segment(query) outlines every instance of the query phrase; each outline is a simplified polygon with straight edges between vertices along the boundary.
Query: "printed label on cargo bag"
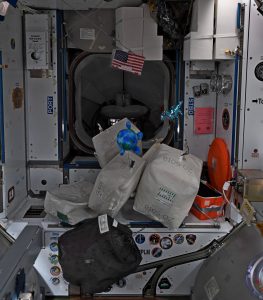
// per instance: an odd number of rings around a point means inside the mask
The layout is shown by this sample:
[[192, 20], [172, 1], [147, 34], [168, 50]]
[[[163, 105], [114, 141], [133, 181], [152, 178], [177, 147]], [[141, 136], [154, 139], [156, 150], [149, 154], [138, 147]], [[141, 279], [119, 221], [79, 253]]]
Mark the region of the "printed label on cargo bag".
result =
[[164, 187], [160, 187], [158, 192], [156, 196], [155, 195], [155, 199], [168, 206], [171, 207], [175, 198], [176, 194], [174, 192], [170, 191], [166, 188]]
[[103, 215], [99, 216], [98, 217], [98, 221], [99, 229], [101, 234], [105, 233], [109, 231], [108, 218], [106, 214]]

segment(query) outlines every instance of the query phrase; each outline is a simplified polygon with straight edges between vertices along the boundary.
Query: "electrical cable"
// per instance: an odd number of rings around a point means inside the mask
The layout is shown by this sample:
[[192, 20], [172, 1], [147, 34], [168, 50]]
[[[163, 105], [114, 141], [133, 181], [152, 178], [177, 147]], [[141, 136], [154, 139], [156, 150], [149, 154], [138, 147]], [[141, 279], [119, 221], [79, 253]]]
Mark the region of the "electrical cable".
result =
[[241, 215], [240, 211], [234, 204], [234, 203], [229, 200], [225, 192], [226, 191], [228, 190], [230, 186], [233, 181], [228, 181], [224, 183], [222, 190], [223, 195], [225, 200], [230, 206], [231, 207], [239, 214]]

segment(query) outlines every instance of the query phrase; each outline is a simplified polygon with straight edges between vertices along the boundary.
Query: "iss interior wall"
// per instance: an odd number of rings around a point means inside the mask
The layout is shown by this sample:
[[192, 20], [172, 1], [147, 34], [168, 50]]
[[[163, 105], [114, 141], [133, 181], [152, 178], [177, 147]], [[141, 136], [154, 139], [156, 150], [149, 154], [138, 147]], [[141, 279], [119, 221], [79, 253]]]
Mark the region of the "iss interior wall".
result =
[[215, 26], [216, 31], [214, 36], [215, 40], [214, 47], [214, 59], [219, 59], [230, 60], [233, 58], [224, 52], [228, 49], [233, 51], [239, 46], [239, 42], [237, 26], [237, 14], [238, 8], [237, 10], [238, 4], [242, 1], [238, 0], [217, 0], [215, 10], [216, 11]]
[[[250, 10], [249, 23], [247, 18], [247, 22], [245, 28], [248, 31], [244, 38], [248, 37], [248, 44], [247, 53], [244, 51], [243, 60], [242, 88], [241, 107], [240, 136], [239, 150], [240, 154], [239, 168], [247, 169], [252, 168], [259, 169], [263, 169], [263, 140], [262, 136], [263, 128], [263, 81], [258, 80], [255, 76], [255, 69], [258, 64], [263, 62], [263, 46], [262, 48], [263, 33], [262, 29], [263, 23], [263, 16], [258, 13], [255, 3], [253, 0], [250, 4]], [[247, 13], [249, 13], [249, 7], [246, 6]], [[244, 43], [246, 46], [246, 39]]]
[[[233, 85], [231, 91], [225, 95], [221, 93], [217, 95], [217, 102], [216, 125], [216, 137], [224, 139], [227, 145], [230, 156], [235, 154], [231, 153], [232, 147], [232, 139], [233, 121], [233, 117], [234, 95], [234, 83], [235, 65], [235, 61], [220, 61], [218, 69], [218, 74], [223, 75], [230, 75], [233, 81]], [[229, 116], [229, 127], [224, 127], [223, 123], [224, 117], [228, 112]]]
[[39, 167], [30, 168], [30, 182], [29, 180], [30, 185], [30, 189], [34, 194], [38, 194], [42, 191], [47, 191], [58, 188], [60, 184], [64, 183], [63, 182], [63, 170], [57, 167], [48, 167], [48, 166], [43, 168]]
[[[3, 163], [3, 190], [4, 212], [0, 214], [0, 218], [5, 217], [23, 201], [27, 195], [26, 164], [25, 133], [25, 128], [24, 97], [15, 99], [14, 91], [17, 87], [24, 94], [23, 69], [22, 44], [22, 19], [19, 11], [10, 6], [4, 22], [0, 22], [0, 50], [2, 53], [2, 63], [7, 66], [2, 70], [3, 80], [3, 96], [4, 128], [5, 160]], [[8, 203], [8, 190], [11, 199], [11, 194], [13, 190], [14, 199]]]
[[[58, 117], [58, 101], [57, 66], [57, 47], [56, 24], [56, 11], [46, 11], [45, 14], [49, 14], [49, 28], [46, 24], [44, 15], [26, 15], [26, 27], [25, 25], [26, 32], [50, 32], [52, 56], [53, 60], [48, 71], [42, 72], [46, 75], [40, 78], [36, 78], [36, 76], [32, 76], [29, 70], [26, 71], [27, 125], [28, 160], [37, 162], [42, 161], [58, 161], [59, 157]], [[48, 101], [49, 97], [52, 97], [53, 103], [53, 112], [48, 110]]]
[[[207, 157], [210, 145], [215, 137], [215, 123], [216, 101], [216, 93], [210, 93], [207, 95], [202, 95], [201, 97], [195, 98], [193, 96], [193, 87], [204, 83], [210, 84], [210, 79], [190, 79], [190, 62], [186, 62], [185, 67], [185, 92], [184, 125], [184, 150], [188, 146], [191, 154], [195, 155], [204, 161], [207, 161]], [[191, 98], [194, 98], [194, 108], [201, 107], [210, 107], [214, 108], [214, 129], [212, 134], [198, 134], [198, 135], [194, 133], [194, 115], [189, 115], [189, 109], [188, 105]]]
[[[233, 81], [233, 85], [231, 90], [228, 94], [224, 95], [221, 93], [217, 94], [210, 91], [208, 95], [203, 95], [200, 97], [193, 97], [193, 86], [197, 86], [204, 82], [210, 85], [210, 79], [192, 79], [189, 70], [190, 62], [186, 62], [185, 83], [185, 100], [184, 123], [184, 149], [188, 145], [190, 152], [205, 161], [207, 161], [207, 157], [209, 149], [209, 144], [210, 146], [215, 137], [224, 139], [228, 147], [229, 152], [231, 157], [232, 143], [233, 115], [234, 90], [235, 61], [221, 61], [218, 65], [218, 75], [230, 75]], [[189, 99], [194, 99], [194, 109], [201, 107], [210, 107], [214, 108], [214, 129], [212, 134], [195, 134], [194, 129], [194, 122], [195, 116], [190, 114], [189, 113]], [[228, 111], [230, 120], [228, 129], [223, 127], [223, 112]], [[200, 64], [204, 66], [204, 62], [200, 62]]]
[[246, 93], [247, 71], [247, 65], [249, 61], [248, 56], [248, 44], [249, 32], [250, 12], [251, 6], [250, 4], [251, 0], [244, 0], [245, 9], [244, 20], [244, 29], [243, 50], [243, 54], [241, 58], [242, 74], [240, 83], [241, 85], [241, 90], [240, 103], [238, 107], [239, 121], [238, 145], [238, 168], [241, 169], [243, 168], [243, 155], [244, 133], [245, 116], [246, 110]]

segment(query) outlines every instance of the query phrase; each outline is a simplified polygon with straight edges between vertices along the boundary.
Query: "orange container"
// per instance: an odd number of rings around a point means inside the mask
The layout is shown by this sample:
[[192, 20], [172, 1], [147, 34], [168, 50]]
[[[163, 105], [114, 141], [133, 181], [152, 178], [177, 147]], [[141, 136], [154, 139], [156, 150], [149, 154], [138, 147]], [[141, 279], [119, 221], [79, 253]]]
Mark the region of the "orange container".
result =
[[[191, 209], [191, 211], [195, 216], [201, 220], [213, 219], [224, 215], [224, 199], [221, 193], [223, 186], [225, 182], [231, 180], [231, 172], [230, 159], [228, 149], [226, 144], [224, 140], [220, 138], [216, 138], [211, 145], [208, 154], [208, 161], [207, 159], [209, 181], [211, 185], [201, 183], [198, 194]], [[231, 187], [226, 193], [229, 198], [231, 191]]]
[[213, 219], [224, 215], [224, 199], [222, 195], [212, 187], [207, 184], [203, 184], [201, 181], [198, 193], [196, 197], [193, 205], [191, 209], [192, 214], [196, 216], [198, 219], [203, 220]]

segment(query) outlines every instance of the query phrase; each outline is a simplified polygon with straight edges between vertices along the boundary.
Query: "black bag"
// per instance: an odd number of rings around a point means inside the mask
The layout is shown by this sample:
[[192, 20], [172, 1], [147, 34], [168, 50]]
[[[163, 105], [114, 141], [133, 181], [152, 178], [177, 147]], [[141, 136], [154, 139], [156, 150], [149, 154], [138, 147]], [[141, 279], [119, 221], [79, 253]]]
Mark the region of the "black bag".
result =
[[[132, 231], [126, 226], [118, 223], [110, 217], [105, 215], [98, 218], [86, 220], [80, 223], [72, 230], [68, 231], [61, 236], [58, 241], [59, 251], [59, 262], [62, 268], [64, 278], [71, 284], [80, 286], [82, 291], [86, 294], [92, 294], [106, 291], [110, 288], [112, 284], [117, 282], [124, 277], [136, 271], [142, 259], [140, 252], [132, 237]], [[98, 224], [102, 221], [101, 217], [105, 217], [103, 220], [104, 224]], [[106, 227], [106, 232], [102, 233]]]

